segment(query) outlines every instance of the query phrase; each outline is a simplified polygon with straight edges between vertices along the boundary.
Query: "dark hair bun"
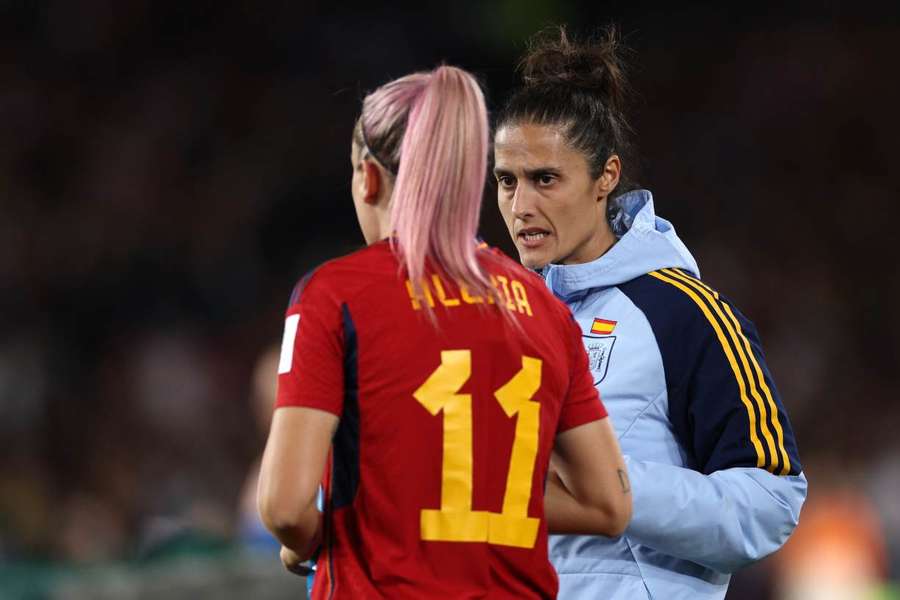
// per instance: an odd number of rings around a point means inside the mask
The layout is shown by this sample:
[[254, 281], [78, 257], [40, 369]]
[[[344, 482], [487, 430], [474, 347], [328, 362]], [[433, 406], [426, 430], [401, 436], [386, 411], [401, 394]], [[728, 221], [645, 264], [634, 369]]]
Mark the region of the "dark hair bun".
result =
[[[519, 67], [523, 77], [523, 85], [514, 91], [499, 113], [496, 128], [498, 132], [508, 125], [531, 124], [554, 127], [565, 135], [568, 145], [582, 153], [588, 162], [591, 177], [595, 179], [602, 174], [611, 155], [616, 153], [624, 164], [633, 165], [631, 137], [633, 133], [627, 118], [627, 108], [632, 95], [626, 79], [626, 66], [622, 56], [629, 51], [619, 41], [618, 32], [614, 26], [609, 26], [584, 43], [571, 39], [564, 27], [546, 29], [533, 37]], [[634, 188], [623, 172], [614, 194]]]
[[528, 51], [521, 61], [519, 67], [526, 87], [549, 86], [563, 86], [580, 89], [600, 95], [607, 107], [617, 110], [624, 106], [629, 90], [618, 32], [614, 26], [607, 27], [592, 39], [582, 42], [570, 38], [564, 26], [547, 28], [530, 39]]

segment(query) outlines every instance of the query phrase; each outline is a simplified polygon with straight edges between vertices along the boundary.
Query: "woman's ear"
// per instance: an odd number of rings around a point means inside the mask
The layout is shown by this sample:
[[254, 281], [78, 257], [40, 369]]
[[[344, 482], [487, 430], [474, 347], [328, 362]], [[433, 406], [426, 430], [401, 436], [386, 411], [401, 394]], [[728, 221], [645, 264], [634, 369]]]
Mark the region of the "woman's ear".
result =
[[600, 176], [597, 180], [597, 192], [598, 200], [606, 197], [615, 189], [619, 182], [621, 171], [621, 161], [617, 154], [612, 154], [608, 159]]
[[363, 190], [363, 199], [366, 204], [373, 205], [378, 204], [379, 195], [382, 185], [382, 179], [383, 175], [377, 165], [372, 161], [364, 158], [362, 162], [362, 167], [364, 171]]

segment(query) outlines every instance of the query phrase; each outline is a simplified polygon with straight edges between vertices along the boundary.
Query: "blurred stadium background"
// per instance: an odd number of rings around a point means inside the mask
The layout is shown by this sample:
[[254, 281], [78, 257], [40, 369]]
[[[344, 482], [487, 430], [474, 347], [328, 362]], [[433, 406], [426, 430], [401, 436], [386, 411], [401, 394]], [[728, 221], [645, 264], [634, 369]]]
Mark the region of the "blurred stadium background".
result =
[[[568, 22], [580, 31], [615, 20], [634, 51], [639, 180], [655, 193], [658, 213], [672, 220], [699, 260], [703, 274], [756, 321], [794, 424], [811, 487], [801, 526], [784, 551], [735, 576], [729, 599], [900, 598], [893, 583], [900, 579], [900, 279], [896, 263], [900, 149], [900, 8], [847, 2], [791, 3], [789, 8], [754, 4], [734, 13], [723, 2], [657, 6], [651, 3], [512, 0], [411, 5], [301, 1], [223, 3], [180, 0], [4, 0], [0, 2], [0, 385], [0, 598], [298, 598], [304, 582], [280, 571], [273, 547], [253, 528], [246, 494], [264, 438], [273, 369], [266, 353], [280, 338], [283, 311], [294, 281], [315, 264], [361, 245], [348, 192], [350, 131], [362, 93], [389, 78], [447, 61], [480, 74], [495, 108], [515, 81], [512, 68], [527, 36], [546, 24]], [[511, 250], [490, 195], [485, 205], [483, 235], [491, 243]]]

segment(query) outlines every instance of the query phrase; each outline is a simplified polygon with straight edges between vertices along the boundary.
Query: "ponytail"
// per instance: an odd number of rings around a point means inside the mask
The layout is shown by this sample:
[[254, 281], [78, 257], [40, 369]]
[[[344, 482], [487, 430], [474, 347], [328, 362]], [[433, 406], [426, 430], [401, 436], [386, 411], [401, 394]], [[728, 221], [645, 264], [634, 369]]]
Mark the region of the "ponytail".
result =
[[428, 258], [450, 278], [467, 287], [470, 292], [486, 297], [499, 298], [477, 256], [476, 236], [486, 173], [489, 132], [485, 101], [479, 85], [469, 73], [455, 67], [441, 66], [432, 72], [410, 75], [382, 86], [365, 99], [360, 120], [361, 135], [371, 153], [388, 171], [397, 174], [389, 211], [393, 247], [413, 287], [413, 292], [420, 297]]
[[488, 145], [488, 121], [483, 94], [472, 76], [458, 68], [443, 66], [433, 72], [429, 82], [412, 104], [401, 148], [401, 159], [392, 199], [390, 219], [400, 257], [412, 282], [420, 282], [424, 273], [426, 256], [431, 256], [451, 278], [482, 294], [489, 291], [490, 284], [476, 257], [476, 235], [486, 172]]
[[[500, 112], [497, 124], [497, 131], [506, 126], [527, 123], [561, 126], [569, 145], [584, 155], [593, 178], [601, 176], [610, 155], [617, 154], [632, 172], [635, 165], [632, 129], [626, 116], [633, 93], [627, 77], [627, 58], [630, 51], [622, 44], [617, 28], [609, 25], [592, 38], [580, 41], [569, 36], [565, 27], [550, 28], [538, 33], [529, 41], [529, 48], [519, 65], [523, 84], [514, 92]], [[638, 186], [631, 176], [623, 172], [617, 187], [610, 195], [611, 199]]]

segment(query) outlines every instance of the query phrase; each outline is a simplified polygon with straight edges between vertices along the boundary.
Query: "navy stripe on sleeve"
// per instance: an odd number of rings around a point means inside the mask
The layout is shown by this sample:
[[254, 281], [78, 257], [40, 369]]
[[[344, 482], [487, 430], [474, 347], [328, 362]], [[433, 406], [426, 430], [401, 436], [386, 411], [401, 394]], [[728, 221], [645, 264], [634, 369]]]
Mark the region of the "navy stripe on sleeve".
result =
[[358, 342], [355, 324], [346, 304], [342, 304], [342, 316], [344, 343], [344, 394], [343, 411], [333, 439], [333, 454], [332, 493], [334, 508], [340, 508], [351, 504], [356, 494], [360, 479], [359, 438], [360, 415], [358, 397]]
[[645, 315], [653, 330], [663, 360], [669, 401], [669, 417], [679, 439], [697, 469], [707, 474], [728, 467], [760, 467], [779, 475], [796, 474], [801, 470], [792, 429], [763, 357], [754, 325], [709, 287], [686, 273], [676, 269], [662, 269], [618, 286]]

